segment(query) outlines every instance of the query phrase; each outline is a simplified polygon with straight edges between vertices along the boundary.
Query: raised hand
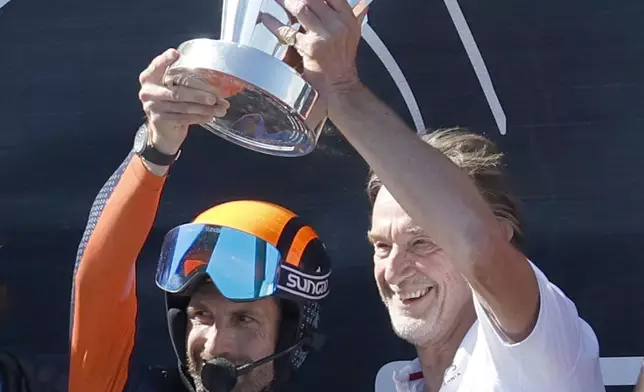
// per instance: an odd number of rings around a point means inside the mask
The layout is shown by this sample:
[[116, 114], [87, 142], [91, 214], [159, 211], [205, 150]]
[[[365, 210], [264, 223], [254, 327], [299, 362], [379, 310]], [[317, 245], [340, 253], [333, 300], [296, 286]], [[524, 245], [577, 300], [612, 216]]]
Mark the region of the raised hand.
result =
[[151, 142], [157, 150], [169, 155], [176, 153], [180, 148], [187, 135], [189, 126], [195, 124], [202, 124], [210, 121], [215, 117], [221, 117], [225, 115], [229, 105], [228, 101], [220, 97], [215, 88], [197, 78], [182, 78], [176, 77], [164, 80], [166, 69], [179, 58], [180, 54], [176, 49], [169, 49], [162, 54], [156, 57], [144, 71], [140, 74], [139, 79], [141, 86], [139, 97], [147, 116]]
[[269, 14], [262, 14], [261, 21], [268, 29], [282, 41], [294, 47], [303, 58], [304, 76], [315, 88], [325, 94], [334, 94], [350, 88], [359, 83], [359, 79], [355, 63], [357, 50], [361, 35], [361, 13], [356, 16], [346, 0], [275, 0], [281, 5], [299, 21], [307, 32], [301, 33], [283, 24]]

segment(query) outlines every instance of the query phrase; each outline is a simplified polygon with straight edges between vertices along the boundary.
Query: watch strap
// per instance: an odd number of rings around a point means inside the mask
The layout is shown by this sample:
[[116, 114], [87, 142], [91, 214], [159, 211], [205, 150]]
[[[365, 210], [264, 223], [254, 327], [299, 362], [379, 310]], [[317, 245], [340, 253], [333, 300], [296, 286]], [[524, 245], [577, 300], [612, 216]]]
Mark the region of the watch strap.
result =
[[136, 136], [140, 138], [141, 146], [135, 148], [136, 153], [142, 158], [153, 164], [161, 166], [169, 166], [174, 163], [180, 154], [181, 150], [177, 151], [175, 154], [169, 155], [158, 150], [150, 143], [149, 136], [149, 132], [145, 123], [139, 129], [140, 135]]

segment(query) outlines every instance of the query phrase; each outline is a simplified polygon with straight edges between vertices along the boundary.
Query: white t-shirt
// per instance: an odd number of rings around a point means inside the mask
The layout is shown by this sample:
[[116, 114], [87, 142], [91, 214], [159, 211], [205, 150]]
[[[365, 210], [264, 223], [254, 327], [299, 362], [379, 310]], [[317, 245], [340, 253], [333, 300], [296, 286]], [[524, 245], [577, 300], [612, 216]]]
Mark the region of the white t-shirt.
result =
[[[475, 309], [478, 319], [467, 333], [455, 355], [453, 363], [445, 373], [443, 385], [438, 392], [605, 392], [600, 368], [598, 341], [592, 328], [579, 317], [574, 303], [539, 270], [533, 264], [540, 291], [540, 308], [537, 322], [531, 334], [520, 343], [511, 343], [498, 332], [474, 294]], [[393, 375], [397, 392], [425, 392], [419, 360], [415, 359], [412, 363]]]

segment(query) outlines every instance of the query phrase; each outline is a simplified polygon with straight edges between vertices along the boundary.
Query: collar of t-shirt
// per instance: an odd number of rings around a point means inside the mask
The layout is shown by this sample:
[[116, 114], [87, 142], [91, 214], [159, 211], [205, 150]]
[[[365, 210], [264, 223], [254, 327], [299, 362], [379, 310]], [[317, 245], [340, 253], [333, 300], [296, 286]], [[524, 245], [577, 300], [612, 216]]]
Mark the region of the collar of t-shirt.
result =
[[[447, 369], [444, 374], [443, 383], [439, 392], [453, 392], [457, 391], [475, 345], [478, 325], [478, 321], [476, 321], [467, 333], [456, 352], [453, 362]], [[424, 392], [425, 385], [420, 362], [417, 357], [408, 365], [403, 368], [399, 371], [394, 371], [393, 378], [397, 392]]]

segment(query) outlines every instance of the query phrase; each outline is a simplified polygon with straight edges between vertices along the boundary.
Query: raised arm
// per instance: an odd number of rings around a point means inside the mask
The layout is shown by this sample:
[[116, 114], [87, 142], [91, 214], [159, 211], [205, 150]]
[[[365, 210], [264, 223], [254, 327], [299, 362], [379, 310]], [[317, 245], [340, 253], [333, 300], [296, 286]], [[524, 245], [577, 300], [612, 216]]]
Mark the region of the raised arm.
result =
[[[92, 207], [86, 230], [79, 248], [74, 277], [71, 329], [71, 340], [69, 392], [120, 392], [124, 390], [128, 377], [130, 358], [135, 342], [137, 308], [135, 263], [154, 222], [161, 193], [169, 166], [164, 163], [155, 163], [133, 152], [110, 178], [100, 191]], [[163, 85], [164, 70], [180, 56], [176, 50], [169, 50], [156, 58], [140, 76], [141, 85], [140, 98], [148, 118], [148, 124], [144, 131], [148, 136], [148, 145], [156, 149], [159, 154], [171, 157], [176, 154], [187, 135], [189, 125], [207, 122], [215, 116], [225, 114], [228, 103], [217, 98], [216, 92], [204, 85], [194, 86]]]
[[153, 224], [164, 179], [149, 173], [138, 156], [131, 154], [101, 189], [92, 207], [87, 227], [79, 251], [74, 279], [71, 339], [69, 391], [122, 391], [127, 381], [130, 355], [134, 347], [137, 307], [135, 275], [135, 262]]

